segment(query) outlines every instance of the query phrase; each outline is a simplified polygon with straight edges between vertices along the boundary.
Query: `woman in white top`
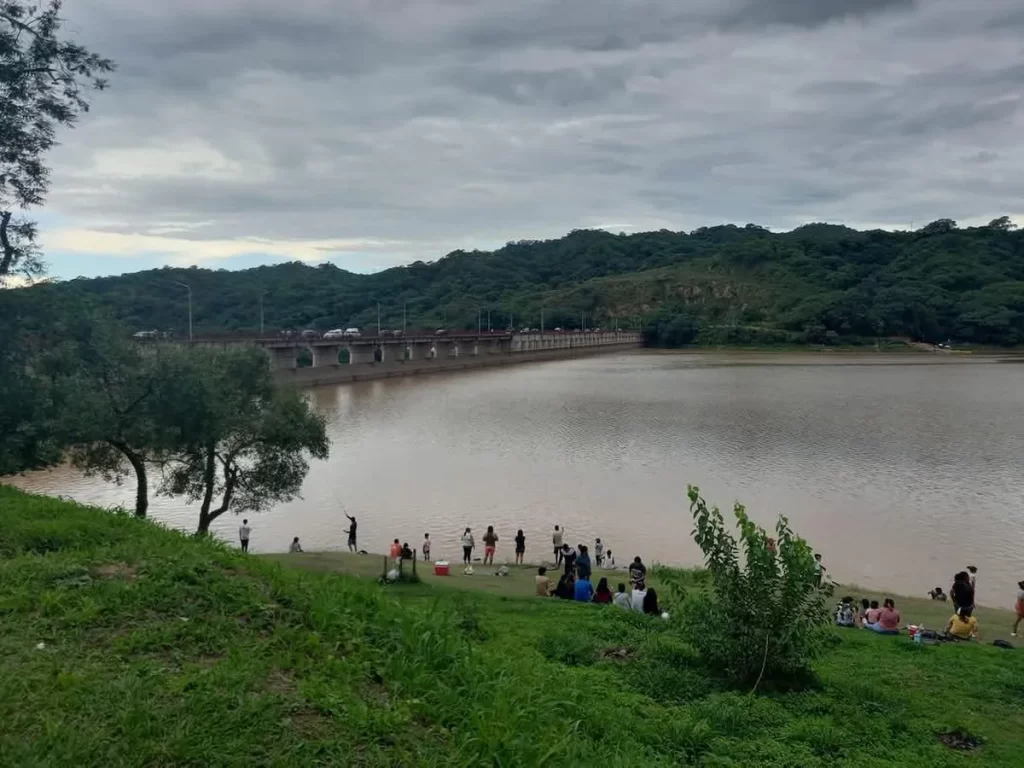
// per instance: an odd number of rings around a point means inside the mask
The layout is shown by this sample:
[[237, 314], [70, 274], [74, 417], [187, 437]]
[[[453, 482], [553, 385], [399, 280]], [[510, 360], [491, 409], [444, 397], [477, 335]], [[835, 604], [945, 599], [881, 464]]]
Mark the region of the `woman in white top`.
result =
[[630, 600], [632, 610], [642, 613], [644, 609], [643, 607], [646, 594], [646, 589], [641, 590], [639, 589], [633, 589], [631, 593]]
[[464, 554], [464, 564], [469, 565], [471, 562], [472, 551], [475, 546], [475, 541], [470, 529], [468, 526], [461, 538]]

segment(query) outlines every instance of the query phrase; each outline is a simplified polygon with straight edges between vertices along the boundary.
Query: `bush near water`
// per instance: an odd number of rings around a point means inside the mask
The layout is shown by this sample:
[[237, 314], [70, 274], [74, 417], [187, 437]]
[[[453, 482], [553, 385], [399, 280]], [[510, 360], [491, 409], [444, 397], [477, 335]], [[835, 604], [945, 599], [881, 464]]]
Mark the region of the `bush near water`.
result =
[[[372, 580], [281, 567], [205, 538], [190, 538], [146, 521], [0, 487], [0, 766], [193, 765], [537, 766], [592, 763], [607, 766], [743, 765], [806, 766], [844, 765], [1019, 766], [1024, 745], [1024, 654], [984, 646], [922, 647], [903, 639], [835, 630], [835, 649], [810, 665], [815, 677], [797, 691], [747, 694], [711, 672], [673, 623], [608, 608], [418, 585], [381, 587]], [[976, 756], [953, 750], [939, 739], [949, 733], [967, 733], [981, 745]]]

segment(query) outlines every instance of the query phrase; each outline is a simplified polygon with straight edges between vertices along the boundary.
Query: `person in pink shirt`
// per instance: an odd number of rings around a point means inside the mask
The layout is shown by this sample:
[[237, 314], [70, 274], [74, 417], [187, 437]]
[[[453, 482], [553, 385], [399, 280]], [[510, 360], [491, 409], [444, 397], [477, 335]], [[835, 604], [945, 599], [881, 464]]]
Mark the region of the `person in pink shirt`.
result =
[[884, 602], [883, 607], [878, 614], [877, 622], [867, 625], [868, 628], [878, 633], [885, 634], [899, 634], [901, 620], [901, 616], [895, 605], [894, 601], [890, 598], [886, 598]]

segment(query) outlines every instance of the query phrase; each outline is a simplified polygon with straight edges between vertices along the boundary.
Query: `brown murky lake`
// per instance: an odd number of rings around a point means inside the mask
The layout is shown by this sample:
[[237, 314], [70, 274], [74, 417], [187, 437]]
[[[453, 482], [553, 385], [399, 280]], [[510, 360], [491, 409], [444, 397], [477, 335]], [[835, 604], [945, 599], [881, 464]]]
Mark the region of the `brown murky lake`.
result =
[[[771, 524], [780, 511], [821, 551], [834, 578], [912, 593], [950, 584], [952, 574], [969, 563], [979, 566], [979, 601], [1010, 607], [1024, 565], [1024, 366], [989, 357], [664, 354], [642, 352], [453, 374], [370, 382], [311, 390], [311, 399], [328, 420], [333, 445], [330, 460], [314, 465], [299, 499], [252, 518], [254, 552], [283, 551], [297, 534], [307, 550], [345, 548], [343, 507], [359, 518], [360, 547], [381, 552], [394, 537], [417, 544], [429, 530], [436, 556], [458, 557], [458, 537], [467, 524], [480, 536], [490, 523], [500, 535], [498, 560], [511, 555], [516, 528], [526, 531], [529, 561], [549, 555], [551, 526], [563, 524], [572, 543], [603, 539], [621, 562], [639, 553], [646, 560], [688, 565], [698, 563], [685, 494], [687, 482], [699, 485], [708, 499], [726, 507], [741, 499], [761, 523]], [[20, 487], [107, 506], [131, 504], [132, 492], [64, 468], [20, 478]], [[194, 528], [197, 513], [177, 500], [153, 498], [152, 516], [174, 527]], [[234, 540], [239, 520], [229, 515], [214, 524], [217, 534]]]

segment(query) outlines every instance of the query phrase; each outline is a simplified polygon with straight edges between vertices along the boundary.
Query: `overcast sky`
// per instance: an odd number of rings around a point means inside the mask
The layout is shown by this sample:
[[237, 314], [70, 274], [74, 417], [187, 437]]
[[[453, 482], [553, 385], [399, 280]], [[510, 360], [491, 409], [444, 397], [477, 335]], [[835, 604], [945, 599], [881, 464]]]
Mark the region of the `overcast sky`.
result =
[[62, 277], [118, 273], [173, 263], [235, 268], [285, 260], [330, 261], [350, 270], [371, 271], [460, 248], [494, 248], [509, 240], [554, 237], [584, 226], [627, 231], [752, 222], [783, 230], [814, 220], [902, 229], [944, 216], [968, 223], [1009, 213], [1024, 224], [1024, 4], [1017, 0], [380, 0], [65, 0], [70, 33], [119, 65], [110, 86], [53, 156], [53, 188], [41, 222], [52, 274]]

